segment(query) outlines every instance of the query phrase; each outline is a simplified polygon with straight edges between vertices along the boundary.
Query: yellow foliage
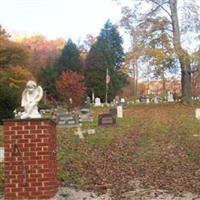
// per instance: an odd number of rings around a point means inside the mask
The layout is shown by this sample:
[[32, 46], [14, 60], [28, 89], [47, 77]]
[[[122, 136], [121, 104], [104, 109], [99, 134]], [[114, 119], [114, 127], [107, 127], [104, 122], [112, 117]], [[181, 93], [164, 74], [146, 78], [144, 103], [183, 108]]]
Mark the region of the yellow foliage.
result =
[[7, 68], [9, 69], [1, 70], [0, 75], [0, 82], [1, 82], [10, 86], [11, 87], [18, 88], [16, 89], [24, 88], [27, 81], [30, 80], [35, 80], [35, 78], [28, 68], [27, 67], [19, 66], [16, 66], [12, 67]]

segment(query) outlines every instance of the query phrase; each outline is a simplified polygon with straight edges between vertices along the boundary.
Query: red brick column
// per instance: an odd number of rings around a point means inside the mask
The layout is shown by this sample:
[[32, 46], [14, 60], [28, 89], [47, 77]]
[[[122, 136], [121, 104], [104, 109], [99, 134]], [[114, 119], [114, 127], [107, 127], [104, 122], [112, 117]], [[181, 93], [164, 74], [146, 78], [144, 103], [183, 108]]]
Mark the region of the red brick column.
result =
[[58, 187], [58, 183], [56, 179], [57, 170], [56, 159], [56, 126], [54, 122], [49, 119], [27, 119], [23, 120], [5, 120], [3, 125], [4, 131], [4, 146], [5, 150], [4, 171], [4, 199], [28, 199], [49, 198], [54, 196], [57, 191]]

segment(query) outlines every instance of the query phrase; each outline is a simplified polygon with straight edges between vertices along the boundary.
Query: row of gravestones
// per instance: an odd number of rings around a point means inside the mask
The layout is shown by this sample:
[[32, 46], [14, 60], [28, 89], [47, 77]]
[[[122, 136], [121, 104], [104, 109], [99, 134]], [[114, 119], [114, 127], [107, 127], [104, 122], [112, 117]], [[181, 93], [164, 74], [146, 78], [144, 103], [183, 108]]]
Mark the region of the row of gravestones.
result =
[[58, 111], [56, 120], [57, 122], [57, 126], [60, 127], [70, 128], [71, 127], [78, 127], [83, 123], [81, 122], [89, 121], [93, 121], [93, 117], [92, 113], [91, 108], [90, 98], [87, 98], [84, 106], [80, 111], [76, 111], [69, 113], [65, 112], [59, 113]]
[[[88, 121], [91, 122], [93, 121], [93, 116], [89, 99], [87, 99], [85, 106], [80, 111], [76, 111], [71, 113], [62, 112], [58, 112], [56, 120], [57, 122], [57, 126], [66, 128], [77, 127], [81, 126], [82, 122]], [[123, 109], [126, 109], [127, 107], [127, 106], [126, 102], [121, 102], [113, 108], [111, 108], [109, 113], [102, 114], [98, 116], [98, 125], [101, 126], [113, 125], [116, 124], [116, 118], [122, 118], [123, 116]]]

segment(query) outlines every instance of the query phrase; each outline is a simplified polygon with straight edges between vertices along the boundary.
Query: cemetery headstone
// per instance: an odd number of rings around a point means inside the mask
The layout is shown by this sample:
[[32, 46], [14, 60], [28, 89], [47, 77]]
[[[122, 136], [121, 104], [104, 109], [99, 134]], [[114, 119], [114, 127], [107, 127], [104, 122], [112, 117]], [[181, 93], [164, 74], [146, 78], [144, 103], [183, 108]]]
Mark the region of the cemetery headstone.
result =
[[96, 133], [95, 129], [88, 129], [87, 131], [88, 135], [91, 135]]
[[109, 111], [110, 114], [115, 117], [117, 116], [117, 108], [111, 108]]
[[120, 102], [123, 103], [125, 102], [125, 99], [123, 98], [121, 98]]
[[85, 103], [84, 108], [90, 109], [91, 107], [91, 101], [89, 95], [86, 99]]
[[76, 127], [80, 126], [79, 121], [79, 116], [76, 114], [61, 114], [63, 115], [58, 115], [57, 118], [57, 125], [58, 127], [69, 128]]
[[148, 96], [147, 96], [146, 100], [146, 104], [149, 104], [150, 102], [150, 100]]
[[197, 108], [195, 111], [195, 116], [199, 121], [200, 119], [200, 108]]
[[117, 118], [123, 118], [123, 108], [120, 104], [118, 107], [117, 105]]
[[99, 97], [96, 97], [95, 100], [95, 105], [93, 106], [97, 107], [102, 106], [101, 103], [101, 101]]
[[145, 96], [140, 96], [139, 101], [142, 103], [146, 103], [146, 101], [147, 97]]
[[122, 106], [123, 109], [127, 109], [128, 105], [128, 104], [124, 98], [121, 98], [120, 103], [119, 105], [123, 105]]
[[174, 102], [173, 94], [169, 91], [167, 93], [167, 101], [170, 102]]
[[91, 110], [87, 108], [84, 108], [80, 110], [79, 119], [81, 122], [87, 121], [91, 121], [89, 122], [93, 121], [93, 116]]
[[4, 160], [4, 147], [0, 147], [0, 162], [3, 162]]
[[159, 99], [158, 96], [155, 96], [154, 99], [154, 103], [157, 104], [159, 103]]
[[114, 98], [115, 102], [115, 103], [117, 106], [120, 102], [120, 100], [119, 96], [115, 96], [115, 100]]
[[101, 126], [114, 126], [116, 123], [116, 117], [115, 117], [109, 113], [105, 113], [107, 114], [100, 114], [98, 117], [98, 125]]

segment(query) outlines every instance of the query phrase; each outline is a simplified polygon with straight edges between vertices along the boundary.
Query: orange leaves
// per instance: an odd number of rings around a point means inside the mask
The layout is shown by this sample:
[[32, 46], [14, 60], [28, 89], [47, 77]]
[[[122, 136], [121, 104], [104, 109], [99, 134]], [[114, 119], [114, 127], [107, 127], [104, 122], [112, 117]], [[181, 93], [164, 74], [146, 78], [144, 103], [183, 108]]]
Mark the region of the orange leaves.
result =
[[64, 45], [64, 40], [60, 39], [52, 40], [47, 40], [44, 36], [40, 35], [36, 35], [29, 38], [24, 38], [22, 41], [22, 43], [25, 47], [29, 53], [29, 59], [28, 63], [34, 73], [37, 73], [40, 69], [45, 67], [48, 65], [54, 65], [55, 62], [58, 56], [59, 56]]
[[35, 80], [34, 76], [33, 75], [29, 70], [30, 69], [20, 66], [16, 66], [11, 68], [9, 69], [11, 70], [9, 70], [12, 75], [9, 79], [11, 84], [15, 85], [15, 87], [18, 87], [25, 86], [26, 82], [29, 80]]
[[20, 66], [17, 66], [13, 67], [9, 67], [8, 69], [0, 71], [0, 82], [9, 85], [11, 87], [18, 88], [16, 89], [24, 88], [27, 81], [30, 80], [35, 80], [35, 78], [28, 68]]
[[84, 76], [81, 75], [75, 72], [63, 72], [57, 82], [57, 89], [59, 93], [68, 104], [72, 104], [73, 107], [78, 106], [82, 103], [85, 96], [86, 90], [86, 88], [84, 82]]

